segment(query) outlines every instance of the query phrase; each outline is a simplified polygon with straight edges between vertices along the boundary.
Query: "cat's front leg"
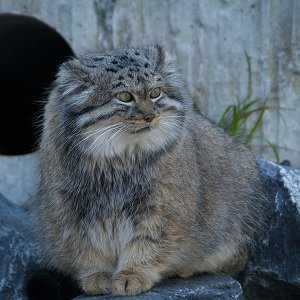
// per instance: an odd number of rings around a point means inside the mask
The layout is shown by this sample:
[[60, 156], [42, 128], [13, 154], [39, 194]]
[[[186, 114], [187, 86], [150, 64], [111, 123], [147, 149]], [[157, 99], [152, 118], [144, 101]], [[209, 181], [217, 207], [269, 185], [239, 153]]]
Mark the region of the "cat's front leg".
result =
[[152, 288], [153, 286], [161, 277], [157, 274], [150, 274], [145, 270], [138, 268], [131, 268], [127, 267], [129, 268], [123, 270], [118, 273], [113, 277], [112, 288], [112, 295], [134, 295], [142, 293]]
[[131, 239], [126, 245], [119, 255], [117, 267], [112, 277], [112, 295], [135, 295], [149, 290], [163, 278], [168, 276], [175, 268], [177, 257], [186, 241], [186, 227], [177, 215], [169, 212], [164, 206], [164, 209], [157, 208], [157, 211], [153, 210], [151, 214], [139, 215], [139, 218], [134, 220], [133, 235]]
[[[85, 257], [82, 260], [77, 266], [77, 276], [76, 276], [81, 287], [84, 292], [89, 295], [97, 295], [110, 294], [112, 290], [112, 274], [114, 265], [110, 258], [94, 253], [90, 250], [89, 255], [90, 260]], [[87, 253], [85, 251], [85, 256]]]
[[135, 295], [147, 291], [155, 285], [161, 278], [164, 271], [168, 264], [168, 260], [163, 250], [164, 241], [158, 241], [153, 238], [147, 237], [132, 241], [127, 247], [120, 258], [118, 264], [118, 266], [112, 279], [112, 295]]

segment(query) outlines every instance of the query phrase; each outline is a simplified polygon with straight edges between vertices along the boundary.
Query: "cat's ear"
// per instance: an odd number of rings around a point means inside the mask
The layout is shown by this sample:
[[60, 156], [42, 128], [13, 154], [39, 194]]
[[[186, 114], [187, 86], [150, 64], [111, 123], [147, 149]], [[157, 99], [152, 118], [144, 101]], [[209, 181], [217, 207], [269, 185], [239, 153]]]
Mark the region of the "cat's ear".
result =
[[169, 68], [173, 69], [174, 64], [174, 60], [169, 52], [166, 51], [163, 46], [159, 45], [157, 45], [155, 46], [156, 56], [156, 71], [163, 70], [161, 69]]
[[165, 49], [160, 45], [157, 44], [155, 47], [156, 53], [156, 68], [158, 68], [164, 64], [165, 63], [166, 55]]
[[57, 74], [56, 79], [54, 82], [54, 86], [58, 92], [59, 98], [63, 98], [79, 90], [85, 89], [90, 84], [89, 80], [89, 76], [87, 68], [82, 65], [79, 60], [75, 58], [66, 62], [61, 65]]
[[87, 82], [88, 76], [88, 68], [82, 65], [79, 60], [75, 58], [75, 59], [70, 60], [63, 63], [60, 67], [57, 76], [57, 80], [61, 83], [67, 83], [71, 81], [74, 83], [77, 81], [79, 83], [83, 83]]

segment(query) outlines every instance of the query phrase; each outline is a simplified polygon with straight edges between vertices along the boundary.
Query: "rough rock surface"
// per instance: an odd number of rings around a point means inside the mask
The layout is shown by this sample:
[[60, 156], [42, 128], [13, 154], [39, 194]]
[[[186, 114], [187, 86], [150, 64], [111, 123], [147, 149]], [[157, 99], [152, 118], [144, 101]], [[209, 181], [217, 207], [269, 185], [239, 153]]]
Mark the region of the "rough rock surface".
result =
[[23, 292], [24, 277], [28, 267], [33, 263], [39, 263], [39, 249], [32, 236], [32, 229], [33, 223], [29, 216], [26, 212], [9, 201], [0, 194], [0, 300], [21, 300], [25, 299]]
[[272, 207], [272, 212], [268, 221], [268, 229], [266, 233], [259, 241], [253, 252], [252, 258], [250, 260], [245, 281], [243, 285], [246, 296], [250, 299], [270, 299], [274, 300], [295, 299], [300, 299], [300, 170], [293, 169], [277, 165], [267, 161], [261, 160], [260, 163], [267, 190]]
[[209, 276], [195, 277], [187, 279], [171, 279], [163, 281], [148, 292], [137, 296], [126, 297], [118, 296], [120, 297], [106, 296], [86, 297], [82, 296], [74, 299], [89, 300], [109, 300], [107, 299], [116, 300], [153, 300], [190, 299], [188, 300], [195, 299], [211, 300], [216, 299], [221, 300], [240, 299], [238, 300], [244, 299], [242, 294], [243, 294], [240, 284], [229, 276], [225, 275], [217, 275], [213, 276]]

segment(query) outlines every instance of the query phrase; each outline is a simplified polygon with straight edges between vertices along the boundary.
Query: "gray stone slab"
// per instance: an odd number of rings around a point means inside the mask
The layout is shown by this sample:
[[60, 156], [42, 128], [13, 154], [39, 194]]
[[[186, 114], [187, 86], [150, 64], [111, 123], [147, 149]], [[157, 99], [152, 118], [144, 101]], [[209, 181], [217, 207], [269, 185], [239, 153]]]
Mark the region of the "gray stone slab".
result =
[[107, 295], [90, 297], [88, 296], [81, 296], [74, 299], [78, 300], [120, 300], [158, 300], [185, 299], [194, 300], [198, 299], [204, 300], [225, 299], [223, 300], [237, 299], [239, 300], [244, 299], [241, 285], [235, 280], [229, 276], [225, 275], [217, 275], [213, 276], [202, 276], [185, 279], [170, 279], [162, 282], [150, 290], [150, 291], [140, 295], [124, 297], [125, 296], [113, 296]]

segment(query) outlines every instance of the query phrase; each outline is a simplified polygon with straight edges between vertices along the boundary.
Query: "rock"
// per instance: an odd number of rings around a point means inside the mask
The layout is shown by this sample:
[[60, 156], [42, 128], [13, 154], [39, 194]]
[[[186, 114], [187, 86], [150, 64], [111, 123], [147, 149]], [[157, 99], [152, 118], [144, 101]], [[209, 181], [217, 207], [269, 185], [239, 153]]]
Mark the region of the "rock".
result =
[[259, 240], [253, 251], [252, 256], [249, 262], [243, 287], [247, 298], [252, 299], [300, 299], [300, 170], [293, 169], [277, 165], [267, 161], [261, 160], [260, 163], [263, 178], [266, 184], [266, 188], [272, 205], [270, 217], [267, 224], [268, 228], [266, 232]]
[[19, 207], [9, 201], [0, 194], [0, 277], [0, 300], [21, 300], [26, 299], [23, 293], [25, 274], [32, 263], [39, 263], [40, 259], [39, 249], [32, 235], [32, 231], [33, 223], [28, 213]]
[[123, 297], [125, 296], [116, 296], [116, 297], [108, 295], [91, 297], [87, 296], [81, 296], [74, 299], [78, 300], [109, 300], [107, 299], [116, 300], [150, 300], [183, 299], [195, 299], [208, 300], [219, 299], [217, 300], [243, 299], [243, 293], [240, 284], [229, 276], [225, 275], [216, 275], [214, 276], [202, 276], [185, 279], [171, 279], [163, 281], [148, 292], [135, 296]]

